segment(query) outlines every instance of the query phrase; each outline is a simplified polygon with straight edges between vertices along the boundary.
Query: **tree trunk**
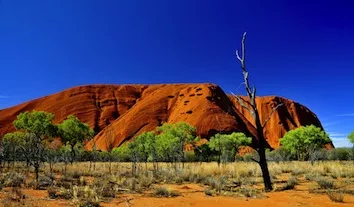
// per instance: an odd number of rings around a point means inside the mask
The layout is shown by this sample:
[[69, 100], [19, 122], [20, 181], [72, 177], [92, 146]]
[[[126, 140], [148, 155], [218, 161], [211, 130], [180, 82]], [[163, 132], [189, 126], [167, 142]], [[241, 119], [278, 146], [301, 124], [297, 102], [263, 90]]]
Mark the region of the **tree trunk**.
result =
[[72, 155], [71, 164], [73, 164], [75, 157], [76, 156], [74, 146], [76, 145], [71, 145], [71, 151]]
[[109, 151], [109, 172], [111, 175], [112, 171], [112, 163], [111, 154]]
[[266, 192], [267, 191], [271, 191], [273, 189], [271, 181], [269, 172], [267, 163], [265, 154], [265, 150], [263, 149], [264, 150], [259, 150], [258, 153], [260, 158], [259, 163], [260, 168], [261, 168], [263, 180]]
[[35, 162], [37, 163], [34, 163], [35, 173], [36, 184], [35, 188], [38, 189], [39, 189], [39, 163]]
[[52, 161], [49, 161], [50, 173], [51, 175], [52, 173]]
[[[262, 173], [263, 180], [265, 188], [266, 191], [270, 191], [273, 189], [271, 181], [268, 167], [266, 158], [265, 149], [265, 145], [266, 141], [264, 137], [263, 128], [261, 124], [258, 111], [255, 105], [254, 109], [254, 113], [255, 117], [256, 127], [258, 139], [258, 144], [259, 144], [257, 152], [258, 152], [259, 156], [260, 159], [258, 163], [261, 169]], [[255, 99], [254, 102], [255, 104]]]

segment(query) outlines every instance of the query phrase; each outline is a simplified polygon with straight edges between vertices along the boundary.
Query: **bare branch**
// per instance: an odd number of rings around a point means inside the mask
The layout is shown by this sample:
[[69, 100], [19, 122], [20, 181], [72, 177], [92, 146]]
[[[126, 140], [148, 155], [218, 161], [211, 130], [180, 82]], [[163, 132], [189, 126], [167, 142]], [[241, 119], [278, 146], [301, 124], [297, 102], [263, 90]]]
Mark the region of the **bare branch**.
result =
[[[245, 99], [240, 97], [240, 96], [233, 93], [233, 92], [229, 92], [238, 99], [240, 99], [240, 101], [237, 102], [240, 102], [241, 101], [243, 104], [249, 107], [253, 107], [252, 106], [251, 102]], [[244, 104], [245, 103], [247, 104]]]
[[262, 128], [264, 128], [267, 123], [270, 119], [272, 115], [277, 109], [283, 105], [283, 103], [278, 104], [274, 109], [273, 107], [273, 109], [269, 115], [268, 117], [263, 124]]
[[239, 55], [238, 50], [236, 50], [236, 56], [238, 60], [242, 63], [242, 60], [240, 56]]
[[[244, 82], [243, 82], [237, 87], [236, 92], [238, 92], [239, 88], [246, 83]], [[231, 92], [232, 94], [232, 95], [236, 96], [236, 95]]]
[[257, 163], [259, 163], [259, 161], [253, 158], [251, 158], [251, 160]]
[[245, 71], [245, 44], [246, 34], [248, 33], [244, 32], [242, 39], [242, 59], [243, 67], [242, 67]]
[[242, 108], [244, 108], [250, 112], [252, 114], [253, 114], [253, 110], [247, 106], [245, 104], [240, 97], [233, 94], [237, 99], [238, 103], [240, 104]]

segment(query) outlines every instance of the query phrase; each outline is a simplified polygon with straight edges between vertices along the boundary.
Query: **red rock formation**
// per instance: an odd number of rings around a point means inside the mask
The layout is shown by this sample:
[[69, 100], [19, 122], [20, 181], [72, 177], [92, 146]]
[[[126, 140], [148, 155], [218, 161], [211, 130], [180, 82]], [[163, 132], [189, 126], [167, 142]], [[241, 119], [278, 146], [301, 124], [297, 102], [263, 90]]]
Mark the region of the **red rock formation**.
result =
[[[257, 97], [256, 100], [257, 107], [260, 112], [260, 117], [262, 124], [267, 120], [272, 111], [278, 104], [282, 103], [284, 104], [274, 112], [265, 126], [264, 131], [267, 141], [272, 148], [278, 148], [280, 144], [280, 138], [282, 138], [286, 132], [299, 127], [313, 124], [314, 125], [323, 129], [323, 128], [317, 116], [306, 107], [298, 103], [291, 100], [280, 97], [274, 96], [266, 96], [264, 97]], [[254, 125], [254, 121], [250, 113], [245, 109], [243, 109], [234, 96], [229, 95], [230, 99], [238, 110], [242, 113], [247, 120]], [[330, 143], [326, 148], [333, 148], [333, 145]], [[249, 100], [247, 97], [241, 97], [245, 100]]]
[[[109, 145], [117, 146], [143, 132], [153, 130], [163, 122], [173, 123], [184, 121], [196, 127], [198, 135], [207, 138], [218, 132], [242, 131], [255, 138], [255, 132], [250, 115], [242, 110], [234, 98], [228, 96], [217, 86], [213, 84], [160, 84], [158, 85], [91, 85], [72, 88], [52, 95], [37, 99], [6, 109], [0, 110], [0, 136], [14, 130], [12, 123], [18, 114], [23, 111], [40, 110], [47, 111], [55, 114], [55, 123], [59, 123], [69, 115], [74, 114], [82, 121], [87, 123], [98, 132], [94, 139], [98, 149], [106, 149]], [[275, 148], [279, 146], [279, 139], [287, 131], [302, 125], [313, 124], [321, 127], [321, 124], [315, 115], [305, 107], [292, 101], [277, 97], [266, 97], [256, 99], [261, 111], [261, 119], [264, 120], [265, 114], [269, 113], [274, 102], [282, 102], [286, 105], [273, 115], [266, 127], [266, 136], [271, 146]]]

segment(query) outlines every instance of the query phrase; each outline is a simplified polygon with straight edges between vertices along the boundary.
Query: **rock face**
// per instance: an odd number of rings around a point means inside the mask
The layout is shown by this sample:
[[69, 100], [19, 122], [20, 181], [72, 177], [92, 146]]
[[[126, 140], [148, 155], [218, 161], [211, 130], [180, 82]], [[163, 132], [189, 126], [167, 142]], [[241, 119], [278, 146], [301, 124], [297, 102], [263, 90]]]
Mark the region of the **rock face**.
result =
[[[267, 141], [271, 147], [275, 149], [279, 147], [280, 143], [279, 140], [283, 137], [285, 133], [293, 129], [297, 128], [301, 126], [311, 125], [312, 124], [323, 129], [323, 128], [317, 116], [306, 107], [296, 102], [280, 97], [274, 96], [256, 97], [256, 102], [258, 111], [260, 111], [260, 117], [262, 126], [268, 118], [269, 120], [264, 127], [264, 131]], [[229, 95], [230, 100], [232, 101], [235, 106], [252, 125], [255, 125], [254, 121], [250, 113], [246, 109], [242, 108], [235, 97]], [[272, 112], [275, 107], [280, 103], [284, 104], [276, 110], [274, 112], [270, 118], [268, 117]], [[241, 97], [245, 102], [249, 100], [247, 97]], [[331, 148], [334, 146], [330, 143], [327, 147]]]
[[[9, 108], [0, 110], [0, 136], [6, 133], [14, 131], [12, 123], [18, 114], [25, 111], [38, 110], [48, 111], [55, 114], [55, 123], [59, 123], [71, 114], [77, 116], [80, 120], [89, 124], [98, 134], [94, 138], [97, 148], [104, 150], [110, 147], [115, 147], [133, 138], [144, 131], [151, 131], [163, 122], [174, 123], [182, 121], [189, 123], [197, 128], [197, 134], [204, 138], [208, 138], [218, 132], [226, 132], [241, 131], [254, 138], [256, 144], [256, 134], [250, 114], [242, 109], [234, 97], [226, 95], [221, 88], [213, 84], [160, 84], [158, 85], [92, 85], [75, 87], [55, 94], [37, 99]], [[290, 100], [278, 97], [259, 97], [257, 101], [262, 120], [266, 119], [273, 106], [280, 102], [284, 103], [283, 107], [273, 114], [265, 129], [266, 136], [270, 147], [275, 148], [279, 147], [279, 139], [288, 131], [303, 125], [313, 124], [322, 128], [320, 121], [310, 110], [303, 106]]]

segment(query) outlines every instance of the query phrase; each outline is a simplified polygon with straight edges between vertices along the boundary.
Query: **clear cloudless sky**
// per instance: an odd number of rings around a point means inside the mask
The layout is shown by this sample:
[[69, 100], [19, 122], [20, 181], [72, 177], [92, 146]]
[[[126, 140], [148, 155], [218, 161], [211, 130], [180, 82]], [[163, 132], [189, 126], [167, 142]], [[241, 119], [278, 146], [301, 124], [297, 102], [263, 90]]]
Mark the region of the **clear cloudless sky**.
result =
[[242, 80], [240, 65], [235, 56], [235, 50], [239, 48], [242, 34], [247, 30], [247, 62], [251, 82], [257, 86], [259, 95], [279, 95], [296, 101], [310, 108], [319, 118], [337, 147], [350, 145], [346, 138], [354, 127], [354, 2], [338, 0], [334, 1], [244, 0], [177, 0], [103, 0], [0, 0], [0, 109], [8, 107], [75, 86], [84, 84], [175, 83], [211, 82], [220, 85], [226, 92], [243, 93], [244, 90], [235, 91]]

